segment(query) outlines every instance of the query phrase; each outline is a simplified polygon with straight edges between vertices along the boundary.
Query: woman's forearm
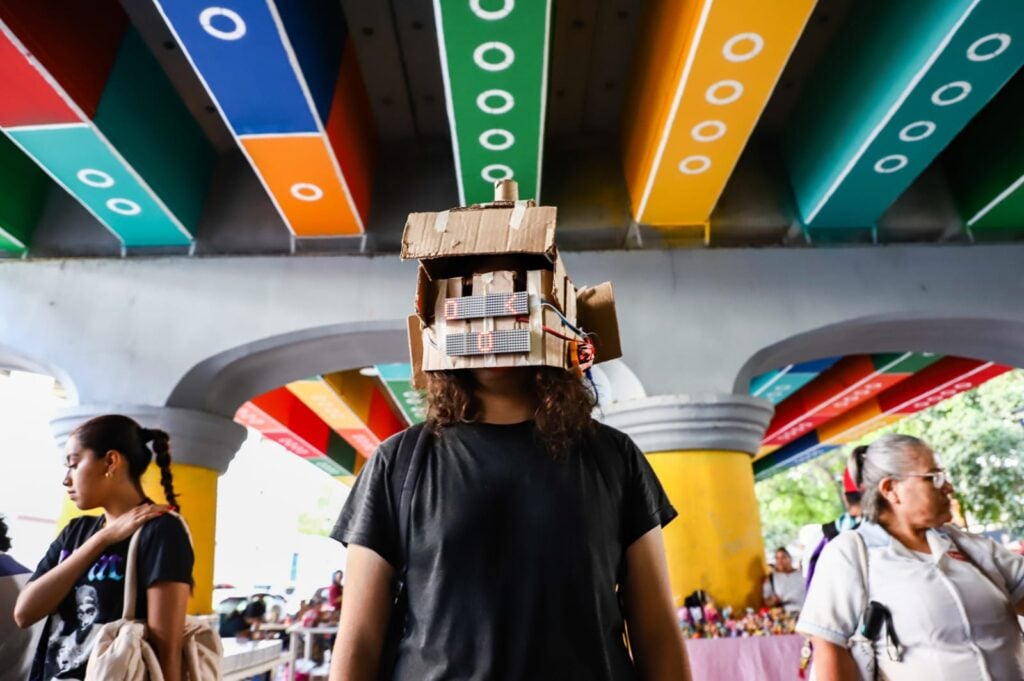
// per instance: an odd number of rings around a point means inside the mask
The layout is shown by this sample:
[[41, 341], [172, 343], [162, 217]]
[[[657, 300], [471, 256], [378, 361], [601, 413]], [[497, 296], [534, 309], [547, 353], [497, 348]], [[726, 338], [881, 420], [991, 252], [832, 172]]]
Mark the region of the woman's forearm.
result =
[[180, 637], [175, 641], [170, 641], [151, 637], [152, 642], [164, 677], [164, 681], [182, 681], [182, 642]]
[[860, 674], [849, 650], [845, 648], [820, 638], [812, 637], [814, 671], [817, 681], [858, 681]]
[[17, 625], [22, 628], [28, 628], [57, 609], [62, 600], [69, 594], [79, 578], [100, 555], [109, 544], [103, 530], [91, 537], [64, 560], [44, 575], [28, 584], [18, 597], [14, 612], [14, 618]]

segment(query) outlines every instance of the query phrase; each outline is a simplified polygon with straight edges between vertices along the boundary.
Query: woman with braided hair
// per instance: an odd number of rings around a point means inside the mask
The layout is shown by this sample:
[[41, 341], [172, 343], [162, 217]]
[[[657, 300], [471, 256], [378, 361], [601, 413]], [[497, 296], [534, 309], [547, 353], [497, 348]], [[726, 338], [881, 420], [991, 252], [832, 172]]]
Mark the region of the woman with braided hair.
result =
[[[74, 518], [49, 548], [17, 602], [14, 615], [18, 625], [25, 628], [47, 617], [29, 680], [84, 679], [93, 638], [88, 635], [92, 629], [122, 617], [127, 555], [131, 537], [140, 529], [137, 573], [136, 618], [145, 622], [166, 681], [180, 681], [186, 606], [192, 583], [193, 551], [183, 522], [166, 512], [179, 508], [172, 481], [169, 436], [163, 431], [144, 428], [124, 415], [104, 415], [85, 422], [73, 431], [66, 446], [67, 473], [63, 482], [72, 501], [81, 510], [103, 508], [103, 514]], [[155, 458], [167, 505], [157, 505], [143, 491], [141, 478]]]

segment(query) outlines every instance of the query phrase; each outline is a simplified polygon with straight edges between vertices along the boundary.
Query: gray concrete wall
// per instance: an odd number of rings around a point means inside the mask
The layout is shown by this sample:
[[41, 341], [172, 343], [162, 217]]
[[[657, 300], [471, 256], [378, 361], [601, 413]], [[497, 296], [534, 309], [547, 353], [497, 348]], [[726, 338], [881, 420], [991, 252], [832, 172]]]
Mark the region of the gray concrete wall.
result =
[[[1024, 366], [1024, 246], [910, 246], [836, 249], [766, 249], [567, 253], [568, 272], [578, 284], [615, 282], [625, 357], [651, 394], [741, 391], [752, 374], [790, 362], [840, 353], [911, 350], [961, 354]], [[359, 362], [400, 360], [403, 319], [411, 311], [415, 266], [392, 258], [322, 257], [182, 258], [22, 261], [0, 262], [0, 361], [51, 367], [73, 383], [81, 403], [164, 404], [184, 375], [216, 355], [244, 358], [251, 349], [279, 347], [275, 337], [290, 333], [299, 339], [316, 327], [368, 323], [385, 339], [359, 351]], [[296, 366], [296, 371], [344, 369], [344, 336], [332, 346], [310, 346], [313, 356]], [[273, 363], [275, 355], [270, 351], [262, 361]]]

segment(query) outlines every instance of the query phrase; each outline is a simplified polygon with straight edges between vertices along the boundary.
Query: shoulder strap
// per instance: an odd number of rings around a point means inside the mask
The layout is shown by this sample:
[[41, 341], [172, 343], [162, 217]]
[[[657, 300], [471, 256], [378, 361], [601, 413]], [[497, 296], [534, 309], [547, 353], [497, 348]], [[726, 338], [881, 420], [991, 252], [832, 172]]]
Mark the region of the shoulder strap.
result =
[[865, 540], [860, 532], [856, 531], [852, 533], [856, 538], [856, 542], [860, 567], [864, 597], [864, 610], [862, 613], [862, 618], [868, 607], [871, 600], [870, 596], [869, 581], [869, 570], [868, 553]]
[[397, 513], [400, 556], [401, 561], [399, 583], [404, 584], [406, 572], [412, 497], [416, 487], [430, 435], [429, 427], [424, 424], [417, 424], [407, 429], [401, 436], [396, 454], [393, 473], [391, 477], [392, 497], [398, 502]]
[[[137, 567], [140, 538], [142, 530], [148, 522], [135, 531], [131, 538], [126, 559], [126, 570], [123, 601], [122, 619], [134, 621], [136, 612], [137, 582], [138, 582]], [[182, 517], [175, 511], [168, 511], [168, 514], [175, 516], [181, 523], [189, 540], [191, 546], [193, 543], [192, 536], [188, 525]]]

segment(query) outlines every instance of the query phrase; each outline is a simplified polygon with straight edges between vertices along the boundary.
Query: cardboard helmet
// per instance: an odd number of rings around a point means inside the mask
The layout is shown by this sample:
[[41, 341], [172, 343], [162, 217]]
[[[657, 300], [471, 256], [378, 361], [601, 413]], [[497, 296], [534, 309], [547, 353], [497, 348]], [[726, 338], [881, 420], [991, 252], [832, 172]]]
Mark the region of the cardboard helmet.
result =
[[581, 372], [596, 363], [622, 356], [612, 286], [609, 282], [578, 290], [569, 278], [555, 244], [557, 209], [518, 199], [518, 185], [510, 179], [495, 183], [495, 201], [439, 212], [410, 213], [403, 233], [401, 258], [419, 260], [414, 316], [408, 319], [410, 353], [415, 387], [425, 388], [425, 372], [489, 367], [550, 366]]

